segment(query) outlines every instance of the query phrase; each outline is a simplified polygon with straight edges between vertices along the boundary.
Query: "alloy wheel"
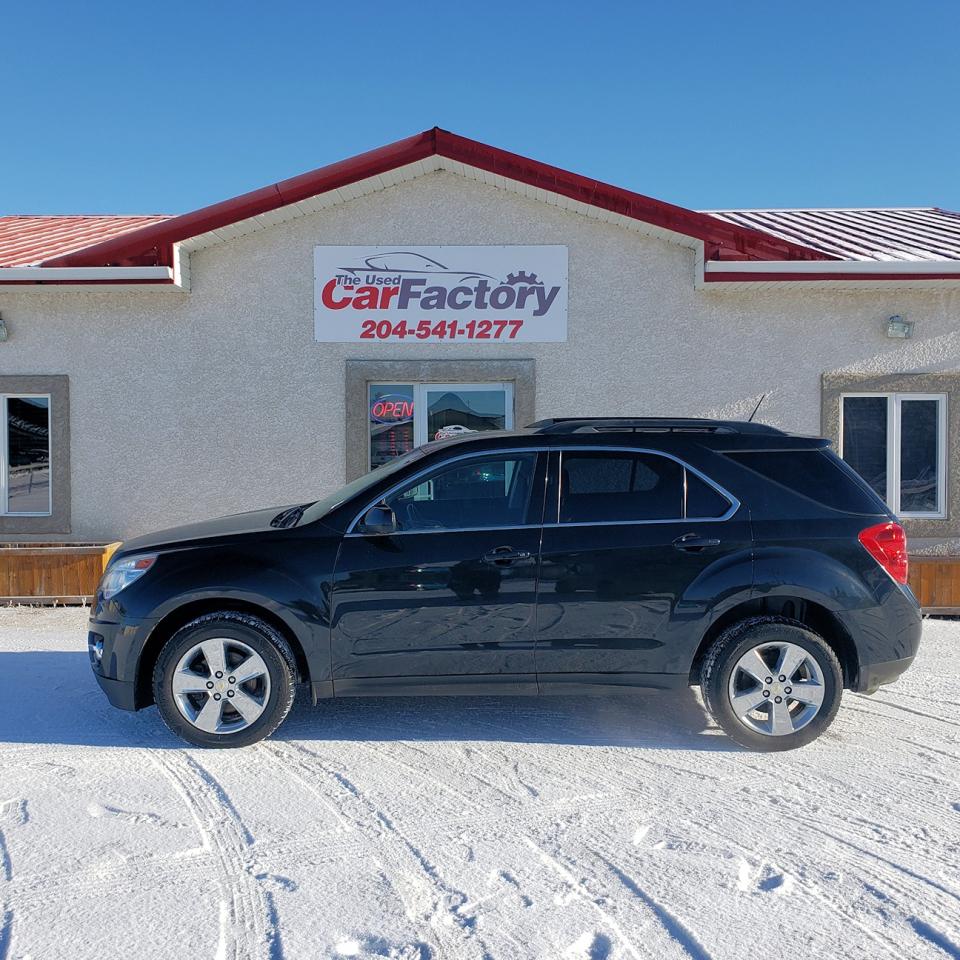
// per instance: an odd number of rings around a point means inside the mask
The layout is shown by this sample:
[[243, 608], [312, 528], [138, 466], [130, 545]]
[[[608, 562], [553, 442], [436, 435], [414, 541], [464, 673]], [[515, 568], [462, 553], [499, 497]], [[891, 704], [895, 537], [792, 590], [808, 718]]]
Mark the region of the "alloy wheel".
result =
[[758, 645], [745, 652], [736, 663], [729, 677], [728, 692], [733, 712], [741, 723], [754, 732], [773, 737], [788, 736], [807, 726], [819, 712], [824, 700], [825, 692], [823, 672], [814, 655], [800, 645], [788, 642], [772, 642]]
[[265, 710], [270, 694], [270, 678], [267, 666], [262, 657], [247, 644], [232, 638], [212, 638], [201, 641], [189, 649], [178, 661], [172, 677], [172, 691], [178, 710], [189, 723], [207, 733], [232, 733], [245, 729], [258, 720]]

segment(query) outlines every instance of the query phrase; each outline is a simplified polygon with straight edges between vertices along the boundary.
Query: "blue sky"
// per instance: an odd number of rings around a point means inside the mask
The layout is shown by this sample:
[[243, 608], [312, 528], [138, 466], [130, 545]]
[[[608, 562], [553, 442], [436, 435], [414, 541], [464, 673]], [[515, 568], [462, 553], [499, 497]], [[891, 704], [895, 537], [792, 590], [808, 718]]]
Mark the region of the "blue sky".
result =
[[659, 198], [695, 208], [794, 206], [935, 205], [960, 210], [960, 3], [899, 0], [811, 2], [551, 2], [421, 3], [402, 0], [356, 4], [300, 3], [51, 3], [6, 3], [2, 17], [4, 94], [0, 104], [0, 213], [178, 213], [309, 170], [435, 125]]

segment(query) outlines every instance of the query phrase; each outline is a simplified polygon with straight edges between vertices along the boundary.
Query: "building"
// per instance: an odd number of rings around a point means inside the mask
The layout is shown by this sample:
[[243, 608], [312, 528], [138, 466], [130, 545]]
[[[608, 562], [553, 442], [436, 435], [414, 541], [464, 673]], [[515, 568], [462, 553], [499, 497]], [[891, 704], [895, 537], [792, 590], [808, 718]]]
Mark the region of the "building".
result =
[[693, 211], [645, 197], [435, 129], [395, 144], [179, 217], [0, 217], [0, 542], [105, 541], [208, 516], [309, 500], [437, 433], [510, 427], [548, 416], [606, 415], [751, 416], [786, 429], [826, 435], [904, 519], [914, 553], [960, 553], [960, 215], [936, 209]]

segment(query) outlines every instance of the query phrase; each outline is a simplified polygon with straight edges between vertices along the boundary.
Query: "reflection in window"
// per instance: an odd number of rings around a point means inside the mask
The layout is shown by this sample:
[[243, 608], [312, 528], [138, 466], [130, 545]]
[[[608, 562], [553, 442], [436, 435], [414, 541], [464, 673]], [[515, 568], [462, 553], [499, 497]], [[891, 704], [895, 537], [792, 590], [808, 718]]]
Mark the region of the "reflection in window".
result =
[[371, 384], [369, 391], [369, 417], [370, 468], [374, 469], [414, 449], [414, 388], [412, 384]]
[[938, 492], [938, 400], [913, 400], [903, 399], [900, 405], [900, 495], [899, 500], [900, 510], [904, 512], [937, 512], [939, 499]]
[[843, 457], [880, 497], [887, 499], [887, 466], [888, 398], [884, 396], [867, 397], [845, 397], [843, 403], [843, 430], [842, 443]]
[[481, 527], [509, 527], [527, 523], [536, 457], [535, 453], [471, 459], [439, 468], [410, 487], [392, 496], [388, 501], [396, 516], [400, 530], [459, 529]]
[[487, 390], [473, 388], [457, 389], [427, 390], [427, 439], [443, 439], [471, 432], [505, 429], [506, 421], [506, 394], [502, 388]]
[[942, 448], [946, 401], [943, 395], [878, 394], [842, 396], [842, 421], [841, 448], [842, 457], [886, 502], [894, 512], [910, 517], [942, 516], [944, 512], [945, 462]]
[[4, 479], [6, 490], [6, 512], [13, 514], [46, 514], [50, 512], [50, 403], [48, 397], [8, 396], [5, 400], [5, 448], [6, 474]]

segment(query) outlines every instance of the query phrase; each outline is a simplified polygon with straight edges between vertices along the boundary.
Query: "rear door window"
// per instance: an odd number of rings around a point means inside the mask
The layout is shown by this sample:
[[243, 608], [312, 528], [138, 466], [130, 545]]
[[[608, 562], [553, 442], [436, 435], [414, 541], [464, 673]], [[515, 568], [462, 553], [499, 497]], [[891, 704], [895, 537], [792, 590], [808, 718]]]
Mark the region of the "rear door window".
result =
[[564, 451], [561, 455], [559, 521], [563, 523], [586, 523], [681, 519], [683, 513], [684, 467], [676, 461], [656, 454], [601, 451]]

